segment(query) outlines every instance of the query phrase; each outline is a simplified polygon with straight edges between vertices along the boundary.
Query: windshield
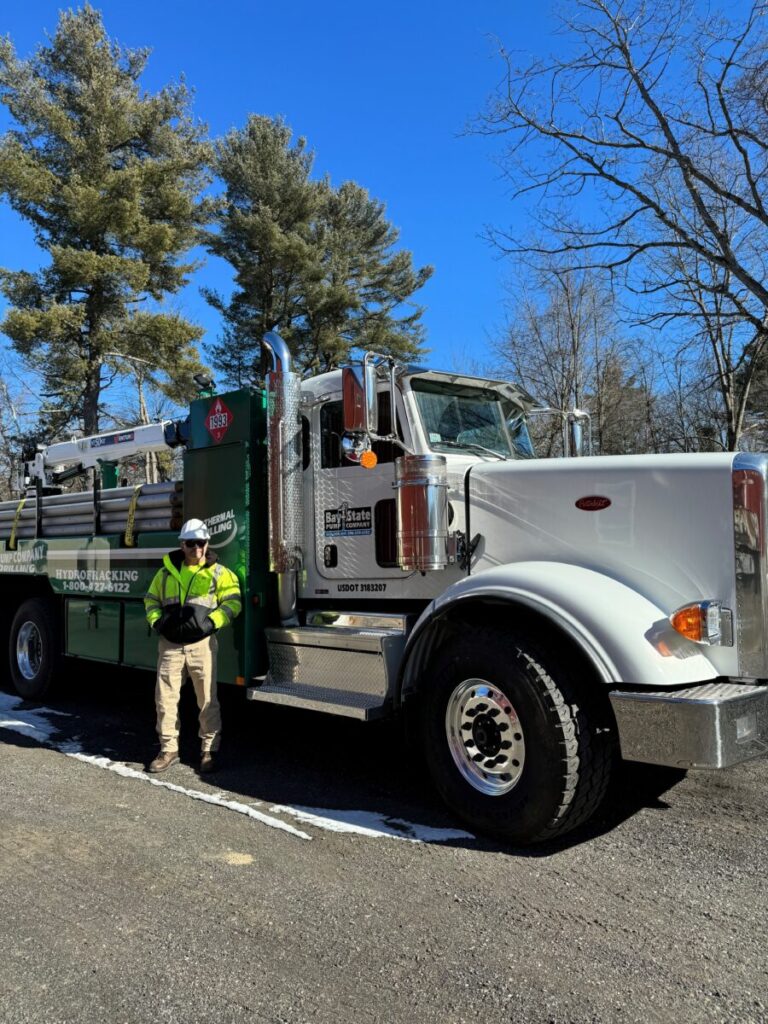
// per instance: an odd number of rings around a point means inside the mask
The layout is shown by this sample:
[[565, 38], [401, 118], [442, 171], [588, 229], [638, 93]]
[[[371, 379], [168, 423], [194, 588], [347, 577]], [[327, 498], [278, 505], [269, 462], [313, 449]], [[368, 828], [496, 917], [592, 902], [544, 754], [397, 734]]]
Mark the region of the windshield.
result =
[[459, 449], [479, 452], [484, 449], [505, 458], [533, 458], [534, 454], [527, 428], [519, 406], [492, 388], [485, 388], [415, 377], [411, 383], [428, 442], [432, 451], [443, 452]]

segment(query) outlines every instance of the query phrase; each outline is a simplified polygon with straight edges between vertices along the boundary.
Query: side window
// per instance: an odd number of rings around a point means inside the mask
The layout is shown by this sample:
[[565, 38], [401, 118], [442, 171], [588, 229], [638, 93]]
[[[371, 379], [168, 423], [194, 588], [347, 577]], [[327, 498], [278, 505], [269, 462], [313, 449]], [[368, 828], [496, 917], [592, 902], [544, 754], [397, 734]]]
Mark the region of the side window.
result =
[[302, 434], [302, 466], [303, 470], [307, 469], [310, 463], [311, 456], [310, 437], [310, 425], [307, 416], [301, 416]]
[[386, 499], [376, 503], [374, 510], [375, 532], [375, 552], [377, 564], [385, 568], [397, 568], [397, 538], [396, 505], [395, 499]]
[[[389, 434], [392, 430], [392, 411], [389, 391], [378, 393], [378, 432], [382, 434]], [[379, 463], [390, 463], [402, 453], [401, 449], [390, 441], [373, 441], [372, 449], [376, 455]], [[397, 434], [401, 436], [399, 424]]]
[[342, 401], [327, 403], [321, 407], [320, 415], [321, 449], [321, 468], [338, 468], [344, 464], [341, 447], [341, 439], [343, 435], [343, 414]]
[[[323, 404], [320, 413], [321, 448], [321, 468], [335, 468], [354, 465], [343, 458], [341, 446], [341, 441], [344, 431], [342, 401]], [[389, 391], [378, 393], [379, 432], [386, 435], [392, 431], [392, 415]], [[398, 446], [388, 441], [373, 441], [372, 448], [380, 463], [392, 463], [402, 452]], [[401, 430], [398, 422], [398, 436], [401, 436]]]

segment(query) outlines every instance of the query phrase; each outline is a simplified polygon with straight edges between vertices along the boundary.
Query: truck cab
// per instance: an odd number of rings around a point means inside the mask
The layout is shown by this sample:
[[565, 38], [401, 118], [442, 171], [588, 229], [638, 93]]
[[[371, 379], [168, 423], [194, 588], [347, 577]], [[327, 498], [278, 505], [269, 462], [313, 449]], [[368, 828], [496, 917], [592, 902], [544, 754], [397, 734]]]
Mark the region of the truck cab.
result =
[[528, 397], [507, 383], [413, 367], [399, 369], [392, 389], [386, 376], [378, 382], [376, 395], [378, 436], [395, 439], [371, 440], [371, 450], [377, 461], [368, 469], [349, 459], [345, 450], [344, 408], [341, 371], [328, 373], [304, 383], [301, 408], [304, 425], [303, 485], [305, 500], [305, 555], [299, 593], [302, 601], [374, 600], [380, 603], [431, 599], [465, 574], [455, 554], [450, 554], [440, 575], [402, 570], [397, 553], [397, 515], [395, 461], [405, 453], [443, 456], [446, 470], [448, 528], [455, 537], [465, 528], [464, 477], [469, 465], [534, 457], [524, 418]]

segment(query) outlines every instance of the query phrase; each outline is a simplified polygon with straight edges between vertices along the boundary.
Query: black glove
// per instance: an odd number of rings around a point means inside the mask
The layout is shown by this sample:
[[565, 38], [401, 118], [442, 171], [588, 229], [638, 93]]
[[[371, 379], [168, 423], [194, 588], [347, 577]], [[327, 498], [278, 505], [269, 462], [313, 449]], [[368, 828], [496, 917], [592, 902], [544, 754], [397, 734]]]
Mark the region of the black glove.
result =
[[160, 633], [161, 619], [156, 619], [152, 624], [150, 628], [153, 633], [158, 634]]
[[207, 637], [215, 633], [217, 628], [210, 616], [207, 616], [204, 620], [202, 626], [203, 636]]

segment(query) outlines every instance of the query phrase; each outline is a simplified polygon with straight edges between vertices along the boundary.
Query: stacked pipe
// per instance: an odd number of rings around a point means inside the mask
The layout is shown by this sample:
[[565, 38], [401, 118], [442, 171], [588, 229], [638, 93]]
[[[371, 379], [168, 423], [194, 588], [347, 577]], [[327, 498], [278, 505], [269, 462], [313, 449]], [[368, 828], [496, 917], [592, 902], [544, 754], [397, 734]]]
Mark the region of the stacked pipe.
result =
[[[134, 505], [133, 520], [133, 533], [178, 530], [182, 524], [183, 485], [180, 480], [162, 483], [142, 485], [137, 498], [134, 487], [122, 487], [99, 491], [98, 502], [101, 534], [121, 534], [127, 530], [130, 510]], [[42, 537], [59, 537], [91, 535], [94, 531], [94, 491], [80, 492], [45, 496], [41, 499], [42, 515]], [[18, 540], [37, 537], [37, 504], [35, 495], [29, 495], [19, 513], [15, 535]], [[18, 511], [20, 500], [0, 502], [0, 538], [9, 539]]]

